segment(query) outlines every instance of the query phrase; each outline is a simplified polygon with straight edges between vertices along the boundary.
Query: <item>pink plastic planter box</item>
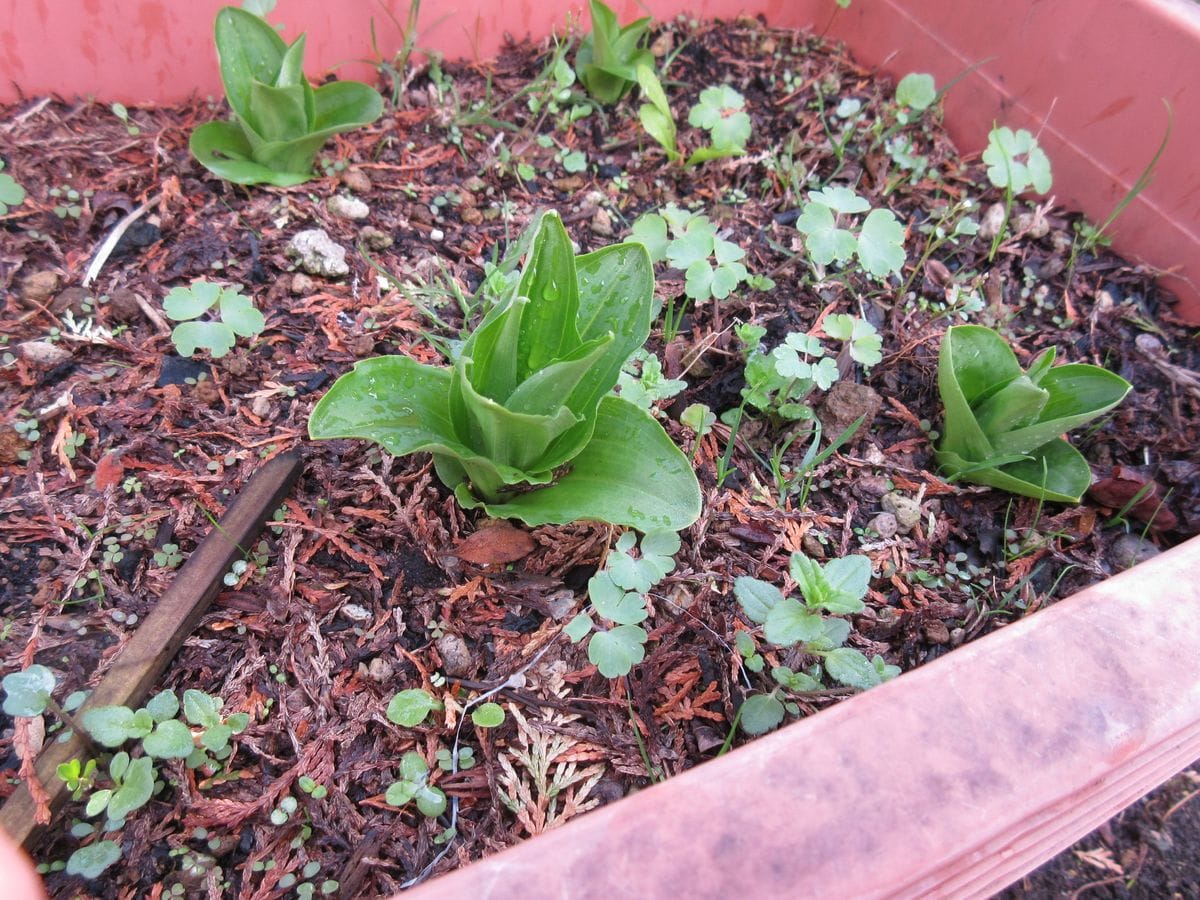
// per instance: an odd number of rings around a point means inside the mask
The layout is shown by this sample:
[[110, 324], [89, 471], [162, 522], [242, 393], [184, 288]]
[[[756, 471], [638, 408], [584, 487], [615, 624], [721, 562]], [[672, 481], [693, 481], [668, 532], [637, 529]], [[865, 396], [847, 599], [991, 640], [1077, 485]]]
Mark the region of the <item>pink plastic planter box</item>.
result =
[[[963, 153], [979, 152], [993, 122], [1034, 129], [1054, 163], [1057, 201], [1102, 222], [1149, 162], [1166, 128], [1165, 98], [1174, 110], [1176, 128], [1153, 185], [1126, 210], [1116, 228], [1116, 250], [1166, 273], [1162, 282], [1180, 297], [1179, 314], [1200, 323], [1200, 168], [1193, 164], [1194, 147], [1200, 146], [1200, 6], [1190, 0], [1014, 0], [1002, 3], [958, 0], [856, 0], [844, 11], [828, 0], [649, 0], [644, 5], [661, 19], [683, 12], [700, 18], [762, 13], [772, 25], [813, 28], [845, 42], [860, 61], [898, 76], [911, 71], [930, 71], [941, 86], [975, 63], [983, 63], [954, 87], [946, 99], [946, 124]], [[0, 102], [47, 93], [133, 102], [175, 102], [193, 93], [220, 96], [210, 27], [221, 0], [83, 0], [51, 3], [44, 0], [0, 0]], [[424, 0], [418, 44], [455, 56], [484, 58], [497, 50], [506, 34], [541, 37], [573, 18], [585, 22], [582, 3], [548, 3], [524, 0]], [[333, 68], [350, 77], [371, 77], [367, 66], [352, 63], [370, 56], [370, 22], [374, 19], [382, 50], [391, 53], [400, 38], [385, 9], [403, 23], [409, 5], [395, 0], [282, 0], [272, 20], [285, 22], [288, 36], [307, 29], [309, 73]], [[642, 13], [634, 0], [617, 0], [613, 4], [624, 21]]]
[[[519, 847], [419, 888], [414, 897], [903, 896], [986, 896], [1061, 849], [1200, 755], [1200, 538], [866, 694]], [[763, 13], [771, 24], [813, 28], [845, 42], [860, 61], [896, 75], [927, 70], [942, 84], [983, 60], [946, 99], [946, 123], [963, 152], [980, 151], [993, 122], [1037, 131], [1054, 164], [1057, 199], [1102, 222], [1149, 161], [1166, 127], [1165, 97], [1174, 109], [1175, 131], [1154, 183], [1125, 213], [1115, 229], [1117, 250], [1170, 273], [1163, 281], [1180, 296], [1179, 313], [1200, 323], [1200, 171], [1191, 158], [1200, 141], [1200, 8], [1188, 0], [1017, 0], [1005, 4], [952, 0], [856, 0], [843, 12], [830, 0], [647, 2], [660, 19], [685, 11], [698, 18]], [[220, 2], [153, 0], [0, 0], [0, 101], [51, 93], [137, 103], [220, 93], [209, 29]], [[569, 7], [524, 0], [424, 0], [419, 44], [454, 56], [483, 57], [496, 51], [505, 31], [538, 37], [565, 23]], [[387, 53], [399, 37], [376, 0], [282, 0], [275, 19], [309, 32], [309, 73], [368, 56], [371, 17]], [[640, 13], [632, 0], [614, 3], [623, 21]], [[350, 77], [370, 77], [369, 68], [348, 65], [337, 70]], [[408, 5], [389, 3], [402, 22]]]

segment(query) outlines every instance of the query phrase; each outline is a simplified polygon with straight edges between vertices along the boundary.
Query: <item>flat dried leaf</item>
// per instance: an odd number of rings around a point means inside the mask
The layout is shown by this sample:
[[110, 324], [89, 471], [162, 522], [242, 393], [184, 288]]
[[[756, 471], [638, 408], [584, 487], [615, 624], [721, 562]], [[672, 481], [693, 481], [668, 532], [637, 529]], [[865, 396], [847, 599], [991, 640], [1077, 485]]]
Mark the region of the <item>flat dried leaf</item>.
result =
[[455, 548], [454, 555], [467, 562], [482, 566], [502, 565], [520, 560], [532, 552], [536, 545], [529, 533], [506, 522], [502, 522], [491, 526], [478, 530], [460, 542]]

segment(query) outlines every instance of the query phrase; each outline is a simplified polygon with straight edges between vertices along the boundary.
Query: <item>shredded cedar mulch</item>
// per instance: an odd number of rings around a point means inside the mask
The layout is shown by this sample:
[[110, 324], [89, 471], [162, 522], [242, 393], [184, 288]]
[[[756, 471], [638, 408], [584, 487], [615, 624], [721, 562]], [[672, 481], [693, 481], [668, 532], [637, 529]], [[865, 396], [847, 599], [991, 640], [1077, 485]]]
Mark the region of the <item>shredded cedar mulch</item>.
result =
[[[630, 101], [561, 128], [557, 114], [505, 101], [540, 75], [549, 47], [511, 45], [498, 60], [417, 71], [398, 110], [327, 145], [317, 163], [331, 174], [294, 189], [240, 189], [209, 176], [186, 152], [191, 128], [225, 113], [207, 102], [131, 110], [135, 136], [100, 103], [29, 100], [2, 110], [0, 154], [30, 197], [3, 218], [4, 364], [0, 371], [0, 652], [6, 673], [36, 660], [54, 669], [65, 691], [93, 685], [175, 574], [155, 553], [174, 543], [185, 557], [263, 459], [302, 446], [307, 470], [240, 574], [185, 643], [161, 687], [203, 689], [251, 716], [225, 779], [208, 781], [169, 763], [174, 782], [124, 827], [122, 864], [87, 889], [114, 898], [180, 882], [190, 894], [264, 896], [311, 860], [348, 895], [381, 895], [497, 850], [719, 753], [746, 690], [767, 682], [742, 670], [732, 641], [739, 615], [730, 585], [745, 573], [788, 587], [787, 555], [869, 554], [878, 573], [850, 644], [909, 669], [1111, 574], [1128, 558], [1169, 546], [1200, 530], [1198, 347], [1148, 273], [1104, 252], [1067, 266], [1074, 216], [1050, 205], [1016, 204], [1028, 217], [989, 266], [985, 241], [945, 246], [901, 295], [898, 281], [885, 285], [810, 269], [794, 226], [801, 192], [835, 177], [906, 223], [907, 277], [921, 257], [931, 210], [964, 197], [995, 204], [975, 151], [962, 156], [932, 120], [906, 130], [929, 163], [923, 174], [898, 173], [884, 152], [862, 153], [895, 88], [813, 37], [742, 23], [658, 29], [656, 48], [675, 47], [671, 95], [684, 142], [696, 142], [685, 113], [706, 85], [729, 83], [745, 95], [754, 130], [746, 155], [689, 169], [671, 168], [641, 130]], [[806, 507], [779, 493], [763, 460], [788, 435], [759, 418], [740, 429], [731, 459], [736, 473], [718, 487], [714, 470], [730, 435], [720, 423], [696, 450], [704, 513], [684, 537], [676, 571], [652, 594], [647, 658], [627, 679], [605, 680], [561, 631], [615, 535], [592, 522], [530, 530], [532, 550], [512, 565], [490, 565], [477, 514], [461, 511], [423, 456], [395, 459], [361, 441], [305, 442], [307, 414], [323, 391], [357, 359], [392, 352], [438, 361], [421, 306], [433, 307], [456, 338], [463, 319], [446, 286], [471, 294], [491, 260], [540, 208], [556, 208], [583, 251], [622, 239], [635, 217], [671, 202], [699, 205], [777, 286], [690, 308], [673, 343], [656, 330], [647, 346], [687, 388], [664, 406], [663, 424], [687, 453], [696, 438], [676, 420], [686, 405], [702, 401], [719, 413], [738, 404], [743, 364], [731, 323], [763, 324], [772, 343], [834, 311], [865, 315], [884, 335], [884, 361], [868, 372], [845, 370], [884, 398], [873, 424], [816, 470]], [[1113, 415], [1075, 437], [1107, 491], [1073, 508], [942, 481], [927, 431], [940, 425], [935, 363], [952, 281], [985, 300], [970, 320], [1001, 327], [1026, 363], [1043, 347], [1120, 372], [1135, 388]], [[480, 764], [436, 781], [458, 804], [457, 835], [446, 848], [435, 842], [446, 826], [383, 802], [402, 753], [451, 747], [458, 703], [522, 670], [525, 685], [501, 693], [510, 717], [496, 732], [464, 733]], [[266, 331], [220, 360], [176, 358], [161, 307], [167, 290], [201, 276], [240, 284], [267, 318]], [[330, 281], [297, 273], [283, 250], [293, 233], [320, 226], [349, 251], [350, 276]], [[393, 692], [421, 685], [447, 700], [449, 723], [402, 730], [383, 716]], [[863, 102], [863, 125], [839, 164], [818, 114], [849, 97]], [[891, 489], [919, 501], [921, 520], [909, 534], [883, 538], [866, 529]], [[86, 290], [82, 277], [114, 223], [144, 203], [148, 206]], [[348, 190], [371, 207], [362, 224], [330, 215], [324, 201]], [[39, 861], [64, 860], [78, 844], [64, 824], [38, 851]], [[1112, 517], [1149, 483], [1159, 492], [1143, 519]], [[12, 721], [4, 716], [0, 750], [8, 776], [20, 767]], [[51, 189], [78, 190], [79, 215], [56, 216]], [[370, 259], [391, 277], [383, 280], [356, 248], [363, 224], [378, 231]], [[797, 699], [808, 715], [851, 692], [835, 689]], [[682, 297], [683, 275], [668, 271], [656, 285], [664, 301]], [[571, 175], [558, 162], [566, 149], [586, 152], [589, 170]], [[82, 883], [59, 873], [47, 877], [51, 893], [71, 896]], [[268, 815], [289, 794], [301, 807], [283, 826]], [[316, 801], [296, 787], [304, 775], [329, 789]], [[208, 861], [185, 872], [180, 847]], [[26, 353], [19, 344], [49, 341], [52, 352]], [[516, 178], [517, 161], [534, 166], [533, 180]], [[36, 442], [14, 425], [38, 420]]]

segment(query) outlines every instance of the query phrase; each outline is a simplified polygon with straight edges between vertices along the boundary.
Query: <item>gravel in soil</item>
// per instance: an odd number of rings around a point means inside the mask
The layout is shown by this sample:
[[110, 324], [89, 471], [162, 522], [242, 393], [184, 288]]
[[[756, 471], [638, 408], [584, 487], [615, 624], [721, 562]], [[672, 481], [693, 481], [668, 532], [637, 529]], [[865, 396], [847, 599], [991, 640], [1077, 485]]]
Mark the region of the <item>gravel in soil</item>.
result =
[[[180, 882], [186, 890], [263, 895], [311, 861], [346, 892], [385, 895], [429, 870], [444, 826], [383, 802], [402, 754], [449, 747], [450, 728], [398, 729], [382, 716], [390, 695], [450, 669], [466, 687], [497, 684], [545, 650], [520, 687], [506, 692], [507, 724], [472, 739], [480, 765], [436, 780], [459, 805], [458, 834], [433, 870], [442, 873], [648, 784], [647, 765], [669, 776], [714, 756], [724, 740], [747, 685], [732, 638], [740, 615], [729, 587], [743, 573], [787, 587], [788, 554], [869, 554], [877, 575], [849, 643], [908, 670], [1198, 532], [1197, 344], [1146, 272], [1104, 252], [1069, 259], [1076, 217], [1045, 203], [1017, 202], [1017, 228], [988, 265], [985, 241], [948, 244], [917, 269], [936, 216], [969, 198], [977, 214], [1001, 200], [975, 154], [960, 155], [929, 114], [907, 128], [906, 169], [873, 137], [872, 123], [894, 120], [894, 88], [819, 39], [744, 22], [656, 28], [656, 52], [673, 52], [671, 96], [685, 145], [700, 137], [682, 124], [704, 86], [729, 83], [744, 95], [754, 128], [745, 154], [687, 169], [670, 165], [643, 133], [631, 102], [573, 121], [544, 72], [549, 46], [512, 45], [496, 60], [415, 70], [398, 107], [371, 126], [333, 139], [317, 160], [322, 176], [298, 188], [244, 190], [213, 179], [187, 155], [190, 129], [225, 113], [209, 102], [129, 110], [137, 135], [96, 102], [28, 101], [0, 110], [0, 155], [29, 198], [1, 219], [4, 363], [0, 370], [0, 652], [5, 672], [37, 661], [53, 668], [64, 691], [93, 685], [173, 576], [167, 544], [186, 556], [252, 471], [272, 455], [303, 445], [308, 469], [248, 562], [181, 649], [163, 687], [204, 689], [252, 717], [221, 784], [183, 773], [124, 828], [124, 865], [105, 874], [104, 897]], [[470, 542], [480, 523], [456, 505], [423, 456], [395, 459], [360, 441], [305, 443], [307, 413], [329, 384], [358, 359], [388, 352], [438, 362], [427, 332], [453, 339], [465, 322], [452, 294], [472, 295], [490, 261], [540, 208], [556, 208], [583, 251], [623, 238], [638, 215], [674, 203], [701, 208], [774, 286], [687, 308], [673, 341], [657, 326], [647, 347], [686, 388], [663, 406], [664, 427], [696, 461], [705, 511], [684, 537], [677, 568], [654, 594], [647, 659], [628, 679], [603, 679], [579, 648], [556, 636], [615, 536], [592, 523], [532, 528], [524, 556], [495, 566]], [[1002, 328], [1025, 363], [1044, 347], [1118, 371], [1135, 389], [1112, 414], [1075, 439], [1107, 491], [1072, 508], [947, 483], [937, 476], [929, 431], [938, 427], [937, 347], [947, 325], [965, 319]], [[733, 322], [761, 324], [771, 345], [834, 312], [861, 314], [883, 334], [883, 361], [865, 373], [843, 357], [839, 394], [814, 399], [829, 422], [854, 421], [864, 395], [873, 419], [814, 472], [803, 508], [762, 461], [790, 435], [776, 420], [752, 419], [735, 436], [732, 476], [719, 485], [714, 472], [731, 434], [721, 423], [699, 442], [676, 418], [692, 402], [723, 412], [738, 404], [745, 379]], [[806, 191], [830, 182], [852, 186], [875, 207], [889, 207], [906, 227], [906, 284], [810, 266], [795, 221]], [[222, 358], [179, 359], [161, 308], [166, 291], [199, 277], [239, 284], [266, 317], [266, 329]], [[297, 232], [319, 227], [346, 256], [303, 268], [285, 249]], [[1105, 845], [1121, 876], [1149, 883], [1148, 830], [1134, 840]], [[113, 225], [144, 203], [148, 208], [86, 289], [83, 274]], [[883, 498], [898, 493], [916, 513], [908, 531], [893, 530]], [[37, 850], [41, 861], [63, 860], [79, 844], [63, 830]], [[666, 305], [682, 302], [684, 274], [661, 271], [656, 292]], [[20, 765], [11, 719], [2, 720], [0, 755], [9, 776]], [[279, 827], [268, 816], [285, 796], [299, 797], [304, 814]], [[802, 714], [815, 713], [845, 691], [795, 697]], [[179, 864], [184, 849], [211, 856], [212, 868], [188, 874]], [[55, 896], [73, 895], [81, 883], [60, 873], [46, 881]], [[1194, 875], [1179, 870], [1163, 888], [1194, 896]], [[320, 801], [298, 791], [300, 775], [329, 788]], [[1119, 513], [1150, 484], [1155, 505]], [[1067, 867], [1097, 878], [1106, 874], [1084, 859]], [[563, 162], [578, 150], [588, 166], [568, 173]], [[849, 136], [840, 159], [826, 128]], [[1194, 803], [1171, 817], [1194, 825]], [[805, 440], [782, 455], [797, 466]]]

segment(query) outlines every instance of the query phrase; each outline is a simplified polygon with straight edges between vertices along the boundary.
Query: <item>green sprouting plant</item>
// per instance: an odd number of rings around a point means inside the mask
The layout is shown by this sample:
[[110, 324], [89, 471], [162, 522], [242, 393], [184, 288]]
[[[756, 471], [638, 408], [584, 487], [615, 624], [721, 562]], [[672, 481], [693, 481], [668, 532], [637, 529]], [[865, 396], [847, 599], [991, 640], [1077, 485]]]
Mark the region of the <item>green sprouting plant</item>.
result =
[[671, 202], [658, 213], [645, 213], [636, 220], [626, 243], [641, 243], [654, 263], [666, 261], [669, 266], [685, 273], [685, 294], [689, 300], [700, 302], [710, 299], [723, 300], [751, 277], [742, 260], [746, 253], [740, 246], [719, 236], [715, 224], [705, 215], [680, 208]]
[[613, 678], [626, 675], [644, 658], [644, 646], [649, 636], [640, 624], [648, 617], [645, 594], [675, 568], [674, 555], [679, 550], [680, 540], [675, 531], [656, 530], [645, 532], [640, 545], [640, 556], [636, 557], [631, 553], [636, 543], [636, 535], [631, 532], [622, 533], [603, 568], [588, 581], [588, 593], [592, 612], [605, 624], [599, 624], [587, 610], [573, 618], [564, 629], [567, 635], [575, 644], [588, 637], [587, 656], [604, 677]]
[[996, 127], [990, 131], [988, 145], [982, 155], [982, 160], [987, 166], [987, 176], [993, 185], [1005, 190], [1004, 220], [993, 239], [988, 258], [990, 263], [1006, 235], [1014, 197], [1032, 188], [1039, 194], [1045, 194], [1051, 189], [1052, 177], [1050, 161], [1031, 133], [1023, 128], [1014, 132], [1009, 127]]
[[[49, 708], [73, 729], [79, 728], [96, 745], [118, 751], [107, 759], [105, 786], [99, 786], [101, 768], [98, 760], [69, 760], [56, 770], [77, 801], [87, 795], [85, 811], [89, 818], [105, 814], [105, 832], [120, 831], [128, 815], [145, 805], [161, 786], [155, 766], [155, 760], [183, 759], [191, 769], [213, 764], [206, 751], [222, 760], [231, 755], [230, 738], [248, 727], [249, 717], [245, 712], [220, 717], [221, 700], [196, 690], [185, 690], [183, 708], [187, 723], [202, 729], [198, 735], [176, 717], [181, 707], [175, 692], [162, 690], [136, 711], [125, 706], [101, 706], [85, 710], [77, 723], [70, 713], [86, 700], [85, 692], [73, 692], [59, 707], [52, 695], [57, 679], [47, 667], [35, 664], [23, 671], [10, 674], [3, 681], [5, 714], [16, 716], [39, 716]], [[105, 840], [77, 849], [67, 862], [67, 871], [93, 878], [120, 858], [119, 844]], [[119, 748], [130, 741], [140, 742], [141, 755], [135, 756]]]
[[920, 258], [905, 281], [901, 291], [901, 296], [907, 295], [914, 279], [925, 270], [925, 265], [935, 252], [947, 243], [956, 244], [961, 237], [971, 237], [979, 232], [979, 224], [969, 215], [975, 207], [975, 202], [968, 198], [963, 198], [952, 203], [935, 206], [930, 212], [929, 219], [917, 229], [926, 235], [926, 242]]
[[546, 213], [531, 225], [528, 255], [517, 291], [492, 308], [464, 344], [452, 370], [422, 364], [401, 355], [364, 360], [340, 378], [311, 412], [308, 431], [314, 439], [358, 437], [378, 442], [396, 456], [431, 451], [438, 475], [465, 508], [484, 508], [492, 517], [516, 517], [531, 525], [589, 519], [642, 528], [683, 528], [695, 521], [700, 511], [700, 489], [688, 461], [651, 414], [610, 393], [626, 360], [648, 337], [654, 275], [646, 249], [634, 244], [613, 245], [576, 258], [558, 214]]
[[383, 99], [373, 88], [356, 81], [337, 81], [314, 89], [303, 74], [304, 34], [288, 46], [271, 25], [257, 15], [235, 7], [223, 7], [216, 16], [214, 34], [224, 89], [235, 120], [204, 123], [193, 131], [189, 144], [193, 157], [217, 176], [237, 184], [297, 185], [314, 177], [313, 163], [317, 153], [330, 136], [371, 123], [382, 113]]
[[429, 784], [430, 768], [423, 756], [419, 752], [411, 751], [404, 754], [400, 762], [400, 780], [388, 787], [384, 798], [390, 806], [403, 807], [414, 800], [421, 814], [429, 818], [436, 818], [445, 812], [447, 804], [446, 796], [442, 790]]
[[[795, 705], [780, 698], [787, 694], [822, 690], [823, 674], [847, 686], [865, 690], [898, 675], [900, 668], [886, 663], [878, 654], [869, 660], [860, 651], [844, 645], [850, 633], [850, 623], [842, 617], [862, 611], [871, 576], [871, 560], [858, 554], [833, 559], [823, 565], [798, 552], [791, 554], [789, 570], [802, 598], [786, 597], [773, 584], [746, 575], [735, 579], [734, 591], [742, 611], [750, 621], [762, 627], [764, 640], [779, 647], [795, 648], [816, 661], [806, 671], [795, 671], [785, 666], [774, 667], [770, 674], [778, 687], [767, 693], [749, 696], [739, 711], [740, 727], [749, 734], [761, 734], [779, 725], [786, 712], [799, 713]], [[750, 640], [737, 639], [739, 654], [750, 663], [758, 656]], [[760, 662], [747, 666], [753, 671], [763, 666]]]
[[[815, 390], [827, 391], [840, 376], [835, 358], [827, 354], [827, 348], [818, 336], [801, 332], [791, 332], [769, 353], [762, 348], [762, 340], [767, 331], [759, 325], [737, 324], [734, 331], [743, 345], [746, 360], [744, 375], [747, 386], [741, 390], [746, 405], [783, 420], [807, 420], [813, 417], [812, 408], [804, 401]], [[830, 338], [842, 341], [850, 358], [868, 368], [881, 361], [881, 339], [874, 327], [864, 319], [842, 314], [826, 316], [822, 328]]]
[[[198, 348], [207, 348], [215, 359], [222, 357], [232, 349], [238, 336], [255, 337], [265, 328], [265, 318], [254, 306], [252, 300], [241, 293], [237, 286], [222, 286], [201, 278], [193, 280], [189, 286], [172, 288], [164, 299], [164, 311], [168, 317], [181, 323], [172, 330], [171, 338], [179, 354], [186, 357], [192, 356]], [[213, 309], [219, 316], [219, 320], [196, 320]]]
[[702, 439], [710, 432], [716, 421], [716, 415], [706, 404], [694, 403], [686, 407], [679, 416], [680, 423], [691, 430], [696, 434], [696, 440], [692, 448], [691, 459], [694, 461]]
[[455, 755], [450, 749], [444, 748], [437, 749], [436, 760], [439, 769], [446, 772], [450, 772], [469, 769], [475, 766], [477, 761], [472, 747], [461, 747]]
[[939, 359], [938, 385], [945, 410], [944, 435], [935, 458], [951, 480], [965, 480], [1044, 500], [1078, 503], [1091, 482], [1091, 471], [1085, 458], [1060, 435], [1097, 418], [1117, 405], [1132, 387], [1116, 374], [1089, 364], [1053, 365], [1057, 351], [1052, 346], [1038, 355], [1024, 372], [1011, 348], [997, 332], [981, 326], [962, 325], [949, 328], [943, 339]]
[[897, 123], [901, 125], [908, 125], [935, 103], [938, 95], [933, 75], [925, 73], [910, 73], [902, 78], [896, 87], [895, 100], [897, 109], [895, 114]]
[[171, 542], [164, 543], [162, 547], [153, 553], [153, 562], [155, 566], [173, 569], [178, 567], [183, 562], [183, 557], [178, 544]]
[[652, 66], [654, 57], [644, 47], [645, 37], [651, 21], [650, 17], [640, 18], [622, 27], [618, 23], [616, 13], [601, 0], [588, 0], [593, 30], [582, 39], [575, 58], [575, 69], [581, 82], [592, 97], [602, 104], [611, 105], [620, 100], [637, 82], [637, 69], [639, 65]]
[[695, 127], [701, 127], [709, 132], [711, 144], [697, 149], [688, 158], [685, 164], [689, 166], [715, 159], [743, 155], [753, 127], [749, 116], [745, 111], [745, 98], [729, 85], [709, 86], [701, 92], [697, 103], [689, 110], [688, 122]]
[[402, 690], [392, 697], [386, 711], [387, 720], [404, 727], [415, 727], [422, 724], [431, 712], [443, 709], [443, 704], [426, 691], [419, 688]]
[[1164, 97], [1163, 102], [1167, 110], [1167, 125], [1162, 139], [1156, 151], [1137, 179], [1103, 223], [1096, 227], [1082, 219], [1075, 222], [1074, 227], [1077, 234], [1077, 241], [1073, 243], [1070, 262], [1068, 268], [1073, 270], [1079, 252], [1093, 252], [1097, 246], [1109, 246], [1111, 242], [1108, 231], [1128, 206], [1153, 180], [1156, 168], [1169, 142], [1173, 128], [1173, 109]]
[[[805, 235], [805, 246], [811, 260], [819, 266], [826, 266], [834, 262], [844, 266], [856, 258], [866, 272], [880, 280], [901, 272], [906, 258], [904, 247], [904, 228], [889, 209], [871, 209], [868, 201], [849, 188], [842, 186], [831, 186], [818, 191], [810, 191], [795, 226]], [[851, 223], [848, 217], [867, 212], [856, 232], [844, 226]]]
[[[25, 188], [10, 175], [6, 174], [0, 174], [0, 216], [7, 215], [12, 208], [18, 206], [24, 202], [26, 195]], [[4, 166], [3, 160], [0, 160], [0, 173], [2, 173]]]
[[[675, 396], [688, 386], [685, 380], [664, 378], [661, 365], [656, 355], [640, 348], [630, 359], [618, 377], [617, 388], [621, 397], [642, 409], [653, 412], [654, 404]], [[635, 367], [641, 368], [635, 372]]]
[[89, 189], [81, 191], [65, 184], [49, 189], [49, 196], [53, 199], [58, 201], [54, 207], [53, 212], [59, 219], [79, 219], [84, 211], [80, 200], [91, 197], [95, 191]]
[[113, 102], [110, 107], [112, 112], [122, 123], [125, 127], [127, 132], [130, 136], [136, 136], [140, 134], [140, 128], [131, 121], [128, 111], [124, 104], [117, 102]]
[[373, 18], [370, 22], [371, 45], [375, 55], [374, 64], [381, 75], [387, 78], [391, 85], [390, 101], [393, 107], [400, 108], [404, 98], [404, 93], [410, 79], [409, 64], [413, 53], [417, 48], [417, 26], [420, 14], [420, 0], [411, 0], [405, 24], [401, 24], [389, 8], [384, 7], [385, 12], [399, 32], [401, 40], [400, 46], [389, 61], [380, 52]]
[[663, 149], [670, 163], [678, 162], [682, 157], [677, 145], [677, 129], [668, 99], [654, 70], [650, 65], [641, 64], [636, 67], [635, 75], [644, 101], [639, 108], [639, 119], [644, 129]]

